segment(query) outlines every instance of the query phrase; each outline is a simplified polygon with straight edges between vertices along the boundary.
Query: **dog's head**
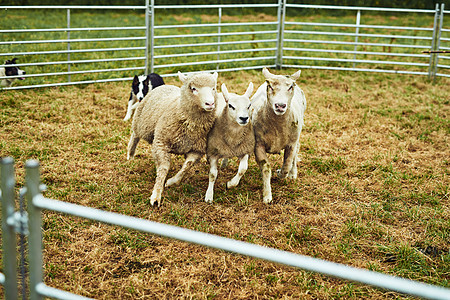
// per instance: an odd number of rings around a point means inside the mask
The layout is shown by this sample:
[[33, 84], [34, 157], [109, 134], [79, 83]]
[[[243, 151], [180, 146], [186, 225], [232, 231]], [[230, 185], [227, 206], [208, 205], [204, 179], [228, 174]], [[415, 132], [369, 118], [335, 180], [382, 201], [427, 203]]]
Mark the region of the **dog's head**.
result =
[[146, 96], [149, 90], [149, 80], [150, 80], [149, 76], [145, 75], [141, 75], [139, 76], [135, 75], [133, 80], [132, 87], [132, 94], [134, 94], [137, 100], [140, 101]]
[[[8, 76], [16, 76], [25, 75], [26, 73], [25, 71], [20, 69], [19, 67], [15, 66], [17, 58], [13, 58], [12, 60], [7, 60], [4, 62], [5, 68], [5, 75]], [[26, 78], [20, 77], [15, 79], [23, 80]]]

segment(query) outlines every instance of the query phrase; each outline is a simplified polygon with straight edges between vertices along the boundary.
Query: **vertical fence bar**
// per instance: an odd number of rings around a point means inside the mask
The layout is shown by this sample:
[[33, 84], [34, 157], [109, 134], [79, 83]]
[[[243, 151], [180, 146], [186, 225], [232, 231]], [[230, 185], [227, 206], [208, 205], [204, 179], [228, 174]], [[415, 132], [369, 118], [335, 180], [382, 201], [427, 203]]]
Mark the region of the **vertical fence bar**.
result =
[[428, 77], [431, 81], [433, 78], [433, 73], [435, 61], [436, 53], [433, 52], [436, 51], [436, 42], [439, 13], [439, 4], [436, 4], [434, 20], [433, 30], [431, 47], [430, 51], [429, 68], [428, 73]]
[[[68, 67], [68, 72], [70, 72], [71, 71], [70, 60], [71, 59], [70, 54], [71, 45], [70, 44], [70, 32], [71, 22], [70, 18], [71, 16], [70, 9], [67, 9], [67, 37], [68, 41], [67, 50], [69, 51], [67, 55]], [[68, 82], [71, 82], [71, 76], [72, 75], [68, 74]]]
[[277, 32], [277, 37], [275, 59], [276, 68], [278, 69], [282, 68], [283, 43], [284, 35], [284, 30], [285, 10], [286, 12], [285, 7], [287, 0], [279, 0], [278, 2], [277, 21], [278, 19]]
[[154, 0], [151, 0], [151, 13], [150, 17], [151, 35], [150, 45], [151, 59], [151, 72], [154, 72], [154, 41], [155, 43], [154, 34], [154, 26], [155, 22], [154, 15], [155, 11], [154, 9], [155, 3], [154, 5]]
[[[217, 61], [221, 60], [220, 59], [220, 52], [221, 44], [220, 46], [221, 40], [221, 27], [222, 11], [222, 7], [219, 7], [218, 10], [218, 36], [217, 57]], [[216, 68], [218, 70], [219, 70], [220, 64], [218, 61]]]
[[2, 209], [2, 225], [3, 259], [3, 265], [5, 278], [4, 287], [5, 300], [14, 300], [18, 299], [16, 256], [16, 235], [14, 227], [14, 223], [8, 222], [8, 220], [13, 221], [13, 217], [15, 212], [15, 197], [14, 190], [15, 184], [14, 165], [14, 161], [12, 157], [7, 157], [0, 160], [1, 172], [1, 196], [0, 194]]
[[150, 15], [151, 13], [150, 4], [149, 0], [146, 0], [145, 19], [146, 32], [145, 47], [145, 73], [147, 76], [150, 72], [151, 74], [150, 59], [151, 54], [150, 47], [151, 32], [150, 23]]
[[[355, 50], [354, 56], [354, 60], [356, 60], [357, 55], [356, 53], [358, 45], [357, 46], [358, 40], [358, 36], [359, 32], [360, 22], [361, 11], [359, 10], [357, 11], [356, 22], [356, 29], [355, 33], [356, 33], [355, 37], [355, 41], [354, 52]], [[353, 68], [357, 67], [356, 66], [356, 62], [353, 62]]]
[[154, 0], [146, 0], [146, 10], [145, 14], [146, 32], [146, 40], [145, 44], [146, 52], [146, 76], [154, 71]]
[[[436, 44], [436, 50], [439, 51], [442, 32], [443, 23], [444, 13], [445, 4], [443, 2], [441, 5], [441, 8], [439, 16], [439, 21], [437, 37]], [[438, 51], [436, 54], [435, 52], [435, 60], [434, 67], [432, 73], [432, 78], [433, 82], [436, 78], [436, 75], [438, 71], [439, 53]]]
[[146, 35], [145, 46], [146, 50], [145, 69], [145, 74], [147, 75], [153, 72], [154, 68], [154, 0], [146, 0], [145, 22], [146, 26]]
[[42, 243], [42, 236], [41, 227], [42, 223], [41, 216], [41, 210], [33, 205], [33, 200], [35, 197], [40, 195], [40, 191], [39, 184], [40, 186], [39, 163], [35, 160], [28, 160], [25, 165], [26, 171], [26, 178], [25, 176], [27, 190], [26, 195], [29, 220], [29, 236], [28, 240], [29, 252], [29, 265], [30, 287], [30, 300], [41, 300], [44, 298], [37, 292], [37, 286], [43, 283], [43, 265], [42, 252], [43, 248]]

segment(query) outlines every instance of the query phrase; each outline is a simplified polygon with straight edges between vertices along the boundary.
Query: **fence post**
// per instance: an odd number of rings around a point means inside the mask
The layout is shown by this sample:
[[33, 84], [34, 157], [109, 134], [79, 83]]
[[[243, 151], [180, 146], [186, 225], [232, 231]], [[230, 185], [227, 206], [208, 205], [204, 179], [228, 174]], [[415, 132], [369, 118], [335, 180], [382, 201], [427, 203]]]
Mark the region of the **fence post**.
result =
[[283, 60], [283, 51], [284, 29], [285, 17], [287, 0], [279, 0], [278, 3], [278, 10], [277, 14], [278, 22], [277, 30], [276, 55], [276, 59], [275, 63], [277, 69], [281, 69], [282, 68]]
[[[71, 47], [70, 42], [70, 29], [71, 23], [70, 16], [71, 18], [70, 9], [67, 9], [67, 34], [68, 44], [68, 48], [67, 48], [69, 52], [68, 53], [67, 59], [68, 63], [68, 72], [70, 72], [71, 71], [70, 60], [71, 59], [70, 54]], [[68, 74], [68, 82], [71, 82], [71, 76], [72, 75]]]
[[1, 170], [1, 194], [0, 194], [2, 209], [2, 233], [3, 255], [3, 263], [5, 279], [4, 286], [4, 294], [6, 300], [14, 300], [18, 299], [16, 253], [17, 255], [16, 246], [16, 235], [14, 225], [15, 224], [7, 221], [13, 221], [15, 210], [15, 197], [14, 190], [15, 186], [14, 161], [12, 157], [6, 157], [0, 160]]
[[[222, 11], [222, 7], [219, 7], [218, 10], [218, 36], [217, 57], [217, 61], [221, 60], [220, 59], [220, 54], [221, 32], [221, 27]], [[220, 63], [218, 61], [216, 68], [218, 71], [220, 67]]]
[[436, 55], [435, 51], [437, 50], [436, 47], [436, 41], [438, 33], [437, 34], [438, 29], [439, 13], [439, 4], [436, 4], [434, 20], [433, 31], [431, 47], [430, 52], [429, 68], [428, 73], [428, 77], [431, 81], [433, 78], [433, 72], [435, 68], [436, 60]]
[[40, 185], [39, 162], [35, 160], [28, 160], [25, 165], [26, 171], [26, 175], [25, 179], [26, 183], [26, 194], [29, 223], [29, 236], [28, 240], [29, 252], [29, 265], [30, 287], [30, 300], [41, 300], [44, 298], [38, 293], [37, 289], [38, 285], [42, 284], [43, 282], [42, 235], [41, 228], [42, 224], [41, 215], [41, 210], [33, 205], [33, 200], [40, 195]]
[[146, 32], [146, 40], [145, 44], [146, 52], [146, 72], [145, 70], [146, 76], [154, 71], [154, 57], [153, 59], [154, 53], [154, 0], [146, 0], [146, 10], [145, 14]]
[[[354, 59], [355, 61], [356, 59], [357, 53], [356, 55], [358, 44], [357, 46], [358, 40], [359, 31], [360, 25], [360, 21], [361, 11], [359, 10], [357, 11], [356, 24], [356, 31], [354, 52]], [[353, 68], [357, 67], [356, 66], [356, 62], [354, 61], [353, 64]]]
[[443, 23], [444, 13], [445, 4], [443, 2], [441, 5], [440, 13], [438, 17], [438, 30], [436, 40], [436, 47], [435, 45], [436, 51], [435, 56], [435, 60], [432, 72], [432, 78], [430, 78], [434, 81], [435, 80], [438, 69], [439, 55], [440, 44], [442, 32]]

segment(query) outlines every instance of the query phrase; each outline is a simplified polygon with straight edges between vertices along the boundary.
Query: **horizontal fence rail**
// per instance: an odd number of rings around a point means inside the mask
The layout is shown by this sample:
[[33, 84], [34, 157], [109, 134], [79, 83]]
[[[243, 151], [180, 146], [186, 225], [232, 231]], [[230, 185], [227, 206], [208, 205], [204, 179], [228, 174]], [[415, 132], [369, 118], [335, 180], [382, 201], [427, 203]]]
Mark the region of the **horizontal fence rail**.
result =
[[[41, 219], [41, 210], [48, 210], [113, 225], [205, 246], [286, 265], [343, 279], [362, 283], [410, 295], [433, 299], [450, 299], [450, 290], [448, 289], [402, 278], [336, 263], [240, 241], [179, 227], [146, 220], [47, 198], [41, 194], [42, 187], [40, 183], [39, 165], [38, 161], [30, 160], [25, 164], [26, 172], [25, 183], [28, 212], [29, 236], [28, 240], [29, 250], [30, 299], [42, 299], [48, 297], [59, 299], [89, 299], [68, 292], [47, 286], [43, 281], [43, 271]], [[3, 158], [1, 162], [1, 185], [3, 193], [1, 199], [4, 216], [3, 220], [12, 217], [6, 214], [4, 208], [12, 208], [14, 201], [13, 191], [14, 187], [13, 158]], [[4, 284], [9, 278], [0, 273], [0, 283]], [[15, 299], [17, 293], [7, 293], [7, 299]], [[4, 263], [16, 260], [10, 257], [4, 257]], [[10, 238], [13, 234], [6, 232], [5, 238]], [[8, 211], [12, 216], [15, 211]], [[2, 229], [12, 229], [7, 227]], [[11, 255], [15, 253], [7, 253]]]
[[[156, 70], [163, 76], [174, 76], [177, 72], [250, 70], [265, 67], [284, 67], [426, 75], [431, 79], [438, 77], [450, 77], [449, 55], [443, 52], [450, 50], [450, 29], [443, 26], [443, 20], [449, 13], [442, 4], [437, 4], [435, 9], [407, 9], [349, 6], [310, 5], [293, 3], [289, 0], [276, 0], [272, 3], [264, 4], [158, 5], [154, 0], [146, 0], [145, 6], [0, 6], [0, 18], [6, 19], [15, 12], [33, 9], [37, 16], [48, 11], [58, 17], [57, 28], [45, 28], [46, 23], [32, 29], [25, 24], [0, 29], [0, 58], [7, 60], [17, 56], [19, 64], [27, 73], [24, 81], [16, 81], [14, 85], [3, 89], [21, 89], [76, 84], [130, 80], [135, 74], [148, 73]], [[110, 23], [82, 26], [85, 14], [93, 11], [97, 14], [104, 10], [118, 11], [125, 16], [129, 13], [135, 22], [126, 26], [114, 26]], [[209, 16], [208, 21], [199, 21], [188, 17], [184, 20], [160, 21], [155, 15], [173, 16], [182, 11], [194, 15], [206, 9]], [[247, 9], [256, 14], [260, 11], [270, 17], [266, 20], [248, 21], [230, 17], [235, 9]], [[316, 12], [333, 11], [340, 17]], [[304, 20], [303, 15], [314, 15], [313, 19]], [[415, 15], [414, 22], [410, 22], [410, 15]]]

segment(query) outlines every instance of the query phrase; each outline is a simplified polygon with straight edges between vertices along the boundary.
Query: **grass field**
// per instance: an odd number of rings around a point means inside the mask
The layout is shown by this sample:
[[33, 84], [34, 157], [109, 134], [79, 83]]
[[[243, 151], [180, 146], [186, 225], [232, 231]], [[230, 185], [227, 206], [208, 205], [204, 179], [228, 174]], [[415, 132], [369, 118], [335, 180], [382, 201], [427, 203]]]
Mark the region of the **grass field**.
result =
[[[305, 92], [308, 102], [299, 155], [299, 177], [296, 181], [272, 179], [274, 202], [268, 206], [262, 202], [260, 171], [251, 157], [248, 171], [237, 188], [225, 191], [225, 184], [238, 169], [234, 159], [226, 169], [220, 170], [213, 205], [203, 202], [208, 180], [208, 166], [204, 159], [196, 166], [181, 186], [164, 190], [161, 208], [150, 207], [149, 200], [155, 177], [150, 145], [143, 142], [138, 146], [136, 159], [126, 162], [126, 147], [131, 123], [123, 123], [130, 83], [100, 84], [84, 86], [0, 92], [0, 156], [11, 156], [15, 158], [18, 186], [24, 184], [24, 162], [31, 158], [40, 160], [43, 183], [48, 186], [47, 197], [210, 233], [438, 285], [450, 287], [450, 202], [449, 198], [450, 152], [449, 148], [450, 126], [449, 79], [440, 79], [433, 85], [425, 77], [304, 70], [298, 84]], [[403, 299], [402, 295], [262, 261], [46, 211], [43, 215], [45, 282], [51, 286], [99, 299], [175, 299], [184, 298], [207, 299], [361, 299]], [[244, 93], [249, 81], [259, 85], [264, 81], [260, 71], [219, 73], [219, 85], [225, 81], [230, 91]], [[173, 157], [171, 175], [180, 168], [184, 157]], [[274, 169], [281, 165], [281, 155], [272, 155], [271, 159]], [[292, 74], [295, 70], [275, 71], [277, 74]], [[180, 85], [176, 78], [169, 78], [167, 83]]]

